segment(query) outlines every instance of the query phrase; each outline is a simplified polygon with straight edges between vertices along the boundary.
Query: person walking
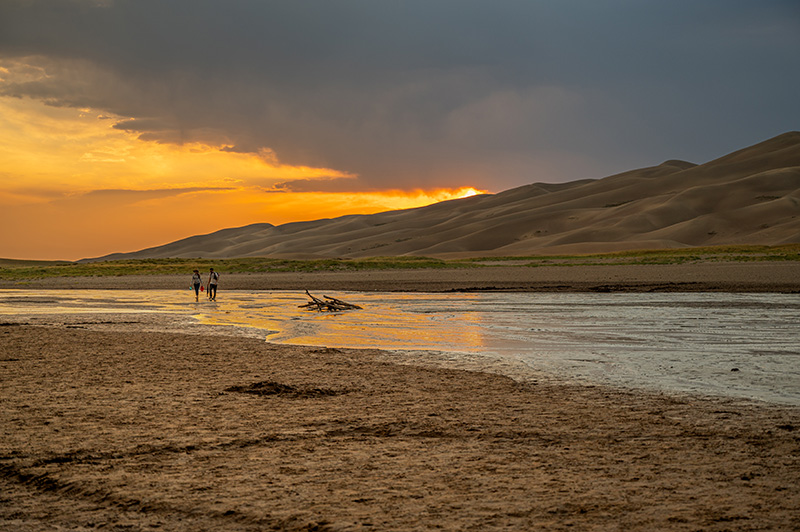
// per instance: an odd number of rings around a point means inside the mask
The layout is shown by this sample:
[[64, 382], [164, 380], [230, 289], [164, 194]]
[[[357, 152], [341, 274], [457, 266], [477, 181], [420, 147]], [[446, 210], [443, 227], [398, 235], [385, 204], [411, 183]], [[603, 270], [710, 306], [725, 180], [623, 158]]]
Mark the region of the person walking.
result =
[[210, 301], [215, 301], [216, 297], [217, 287], [219, 276], [220, 275], [211, 268], [210, 269], [209, 279], [207, 285], [207, 294]]
[[196, 296], [196, 301], [199, 301], [199, 294], [201, 287], [201, 276], [198, 269], [193, 270], [192, 282]]

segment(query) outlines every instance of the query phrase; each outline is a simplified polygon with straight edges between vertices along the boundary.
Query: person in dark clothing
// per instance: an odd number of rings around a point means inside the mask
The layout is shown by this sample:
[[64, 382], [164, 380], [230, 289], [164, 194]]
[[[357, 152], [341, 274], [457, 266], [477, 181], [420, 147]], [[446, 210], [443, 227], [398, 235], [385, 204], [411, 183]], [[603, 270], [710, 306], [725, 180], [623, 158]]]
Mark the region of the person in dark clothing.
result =
[[215, 272], [213, 268], [210, 268], [210, 272], [209, 279], [207, 284], [208, 288], [207, 292], [209, 300], [215, 301], [219, 276], [218, 272]]

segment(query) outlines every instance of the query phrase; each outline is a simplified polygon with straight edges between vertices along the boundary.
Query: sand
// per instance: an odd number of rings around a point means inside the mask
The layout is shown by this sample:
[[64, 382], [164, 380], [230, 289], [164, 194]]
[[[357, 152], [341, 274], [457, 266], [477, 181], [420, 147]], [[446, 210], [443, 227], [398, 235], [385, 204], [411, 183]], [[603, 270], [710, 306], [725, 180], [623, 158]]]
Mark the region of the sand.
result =
[[800, 409], [726, 399], [654, 394], [559, 383], [530, 370], [508, 375], [397, 362], [381, 351], [279, 346], [255, 339], [208, 334], [208, 328], [188, 327], [185, 333], [149, 332], [129, 316], [103, 317], [94, 322], [51, 321], [47, 327], [8, 323], [0, 328], [0, 530], [152, 530], [173, 531], [354, 530], [796, 530], [800, 512]]
[[[516, 367], [444, 367], [432, 359], [399, 359], [381, 351], [282, 346], [247, 337], [225, 336], [232, 331], [138, 315], [104, 315], [98, 318], [49, 316], [7, 318], [0, 330], [0, 530], [29, 531], [71, 530], [250, 531], [275, 530], [799, 530], [800, 516], [800, 409], [730, 399], [648, 393], [558, 382], [531, 369]], [[681, 267], [638, 270], [562, 268], [542, 277], [543, 268], [527, 269], [526, 277], [459, 278], [460, 272], [386, 273], [309, 276], [223, 276], [221, 292], [249, 284], [290, 289], [315, 283], [331, 290], [336, 282], [353, 289], [466, 288], [461, 284], [542, 287], [536, 283], [582, 283], [602, 287], [621, 275], [613, 289], [668, 289], [669, 283], [703, 282], [711, 289], [731, 288], [797, 290], [796, 264], [725, 265], [724, 271]], [[169, 287], [183, 277], [114, 278], [116, 288]], [[48, 280], [44, 287], [76, 288], [77, 279]], [[109, 279], [95, 278], [97, 288]], [[511, 274], [516, 268], [493, 269]]]
[[[221, 271], [220, 290], [299, 290], [390, 291], [429, 291], [433, 292], [495, 290], [516, 291], [589, 291], [599, 292], [622, 291], [667, 291], [781, 292], [786, 293], [800, 292], [800, 261], [776, 262], [706, 262], [658, 265], [624, 265], [540, 266], [536, 267], [504, 266], [464, 269], [389, 270], [352, 272], [274, 273], [232, 274]], [[160, 275], [105, 277], [69, 277], [36, 279], [20, 282], [0, 280], [0, 289], [17, 288], [69, 289], [186, 289], [191, 283], [191, 271], [184, 275]]]
[[792, 529], [799, 516], [798, 411], [717, 400], [626, 393], [601, 388], [558, 385], [481, 373], [391, 364], [375, 352], [275, 346], [252, 340], [175, 334], [106, 332], [61, 328], [5, 327], [2, 333], [2, 494], [0, 528], [12, 530], [92, 529], [225, 530], [409, 530], [580, 529], [669, 530]]

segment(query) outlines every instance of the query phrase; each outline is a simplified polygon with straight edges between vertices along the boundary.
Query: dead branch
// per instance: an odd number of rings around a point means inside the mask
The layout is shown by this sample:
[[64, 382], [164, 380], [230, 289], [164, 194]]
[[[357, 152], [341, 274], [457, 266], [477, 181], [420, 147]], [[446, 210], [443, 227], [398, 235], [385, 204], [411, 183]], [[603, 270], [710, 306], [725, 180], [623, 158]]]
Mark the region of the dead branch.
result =
[[311, 300], [311, 301], [303, 305], [300, 305], [299, 308], [306, 308], [310, 310], [325, 311], [332, 311], [332, 312], [356, 309], [361, 309], [362, 307], [331, 297], [325, 295], [323, 296], [324, 300], [311, 295], [307, 289], [305, 292]]
[[353, 304], [345, 302], [336, 298], [330, 297], [326, 295], [323, 295], [324, 298], [330, 301], [339, 306], [343, 307], [347, 309], [363, 309], [360, 306]]

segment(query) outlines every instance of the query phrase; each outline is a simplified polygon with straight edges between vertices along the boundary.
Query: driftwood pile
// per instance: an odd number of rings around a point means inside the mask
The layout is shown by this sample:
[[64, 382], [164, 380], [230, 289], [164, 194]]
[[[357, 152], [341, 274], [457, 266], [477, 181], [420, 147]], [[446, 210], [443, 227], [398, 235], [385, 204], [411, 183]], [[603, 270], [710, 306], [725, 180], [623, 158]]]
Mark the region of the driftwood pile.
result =
[[343, 301], [329, 296], [323, 295], [324, 299], [320, 299], [312, 295], [306, 290], [306, 294], [313, 300], [299, 307], [311, 310], [324, 311], [340, 311], [357, 309], [361, 309], [362, 307], [352, 304]]

